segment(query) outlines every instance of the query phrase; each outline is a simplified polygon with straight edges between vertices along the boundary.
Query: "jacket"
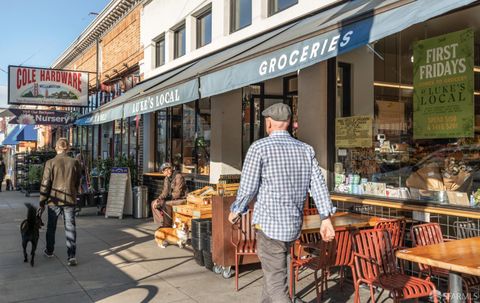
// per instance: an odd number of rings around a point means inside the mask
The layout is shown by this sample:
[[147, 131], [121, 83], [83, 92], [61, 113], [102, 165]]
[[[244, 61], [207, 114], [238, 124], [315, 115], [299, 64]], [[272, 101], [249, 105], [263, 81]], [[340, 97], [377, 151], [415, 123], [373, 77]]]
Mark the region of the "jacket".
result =
[[186, 194], [186, 183], [185, 179], [181, 173], [174, 172], [171, 177], [165, 177], [163, 185], [163, 189], [158, 199], [164, 200], [168, 200], [170, 199], [174, 200], [178, 199], [185, 198]]
[[76, 200], [79, 188], [81, 177], [81, 166], [79, 162], [65, 154], [57, 154], [57, 156], [47, 161], [45, 165], [43, 176], [40, 188], [40, 204], [41, 206], [47, 203], [51, 205], [68, 206], [72, 206], [76, 205]]

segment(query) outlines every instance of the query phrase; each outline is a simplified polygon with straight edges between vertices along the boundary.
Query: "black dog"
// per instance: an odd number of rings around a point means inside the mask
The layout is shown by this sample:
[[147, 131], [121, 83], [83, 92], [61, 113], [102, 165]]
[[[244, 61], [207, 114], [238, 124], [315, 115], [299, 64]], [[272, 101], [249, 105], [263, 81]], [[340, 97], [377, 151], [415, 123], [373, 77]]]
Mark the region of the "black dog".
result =
[[22, 239], [22, 244], [24, 256], [24, 262], [28, 262], [28, 257], [26, 249], [29, 241], [32, 245], [31, 250], [31, 258], [30, 262], [31, 266], [34, 266], [34, 259], [35, 253], [39, 238], [39, 230], [43, 224], [41, 219], [39, 215], [37, 215], [37, 210], [34, 206], [29, 203], [25, 203], [25, 206], [28, 208], [27, 219], [22, 222], [20, 228]]

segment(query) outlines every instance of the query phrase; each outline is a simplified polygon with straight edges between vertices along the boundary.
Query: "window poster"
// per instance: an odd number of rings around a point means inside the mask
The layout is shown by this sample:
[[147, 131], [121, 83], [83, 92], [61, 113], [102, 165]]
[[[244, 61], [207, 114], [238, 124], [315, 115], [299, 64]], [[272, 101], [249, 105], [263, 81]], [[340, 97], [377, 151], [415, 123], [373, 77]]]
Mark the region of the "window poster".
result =
[[351, 117], [346, 117], [336, 118], [336, 130], [335, 139], [337, 148], [371, 148], [373, 144], [373, 133], [372, 124], [373, 118], [369, 116], [355, 116]]
[[413, 100], [414, 108], [413, 112], [414, 134], [414, 139], [432, 139], [441, 138], [474, 137], [474, 33], [472, 29], [464, 30], [420, 41], [415, 44], [414, 49], [414, 95]]

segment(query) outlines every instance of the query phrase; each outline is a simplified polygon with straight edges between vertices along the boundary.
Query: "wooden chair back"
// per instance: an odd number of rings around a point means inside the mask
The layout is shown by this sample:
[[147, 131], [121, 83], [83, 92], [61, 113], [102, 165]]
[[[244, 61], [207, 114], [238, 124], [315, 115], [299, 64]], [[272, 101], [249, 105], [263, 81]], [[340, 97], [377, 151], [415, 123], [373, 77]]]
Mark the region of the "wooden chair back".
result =
[[479, 233], [476, 225], [475, 222], [471, 221], [455, 221], [454, 224], [454, 228], [455, 234], [457, 239], [463, 239], [475, 237], [478, 237]]
[[387, 220], [382, 220], [376, 223], [375, 228], [378, 229], [382, 229], [387, 230], [390, 234], [393, 248], [396, 249], [404, 246], [404, 242], [406, 225], [406, 219], [389, 219]]
[[353, 236], [355, 270], [356, 268], [357, 279], [363, 279], [368, 281], [372, 281], [381, 274], [394, 274], [398, 273], [396, 265], [396, 261], [389, 233], [383, 229], [365, 229], [355, 232]]

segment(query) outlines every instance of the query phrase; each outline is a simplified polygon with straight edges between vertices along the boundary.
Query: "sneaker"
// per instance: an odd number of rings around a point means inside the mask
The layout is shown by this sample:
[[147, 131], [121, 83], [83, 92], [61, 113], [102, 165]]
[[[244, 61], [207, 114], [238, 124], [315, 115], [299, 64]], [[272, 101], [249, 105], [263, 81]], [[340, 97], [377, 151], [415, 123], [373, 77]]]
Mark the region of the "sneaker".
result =
[[44, 254], [47, 258], [51, 258], [55, 256], [54, 255], [53, 253], [49, 253], [47, 250], [47, 249], [44, 250]]
[[78, 264], [76, 258], [74, 257], [70, 258], [69, 257], [67, 264], [69, 266], [76, 266]]

